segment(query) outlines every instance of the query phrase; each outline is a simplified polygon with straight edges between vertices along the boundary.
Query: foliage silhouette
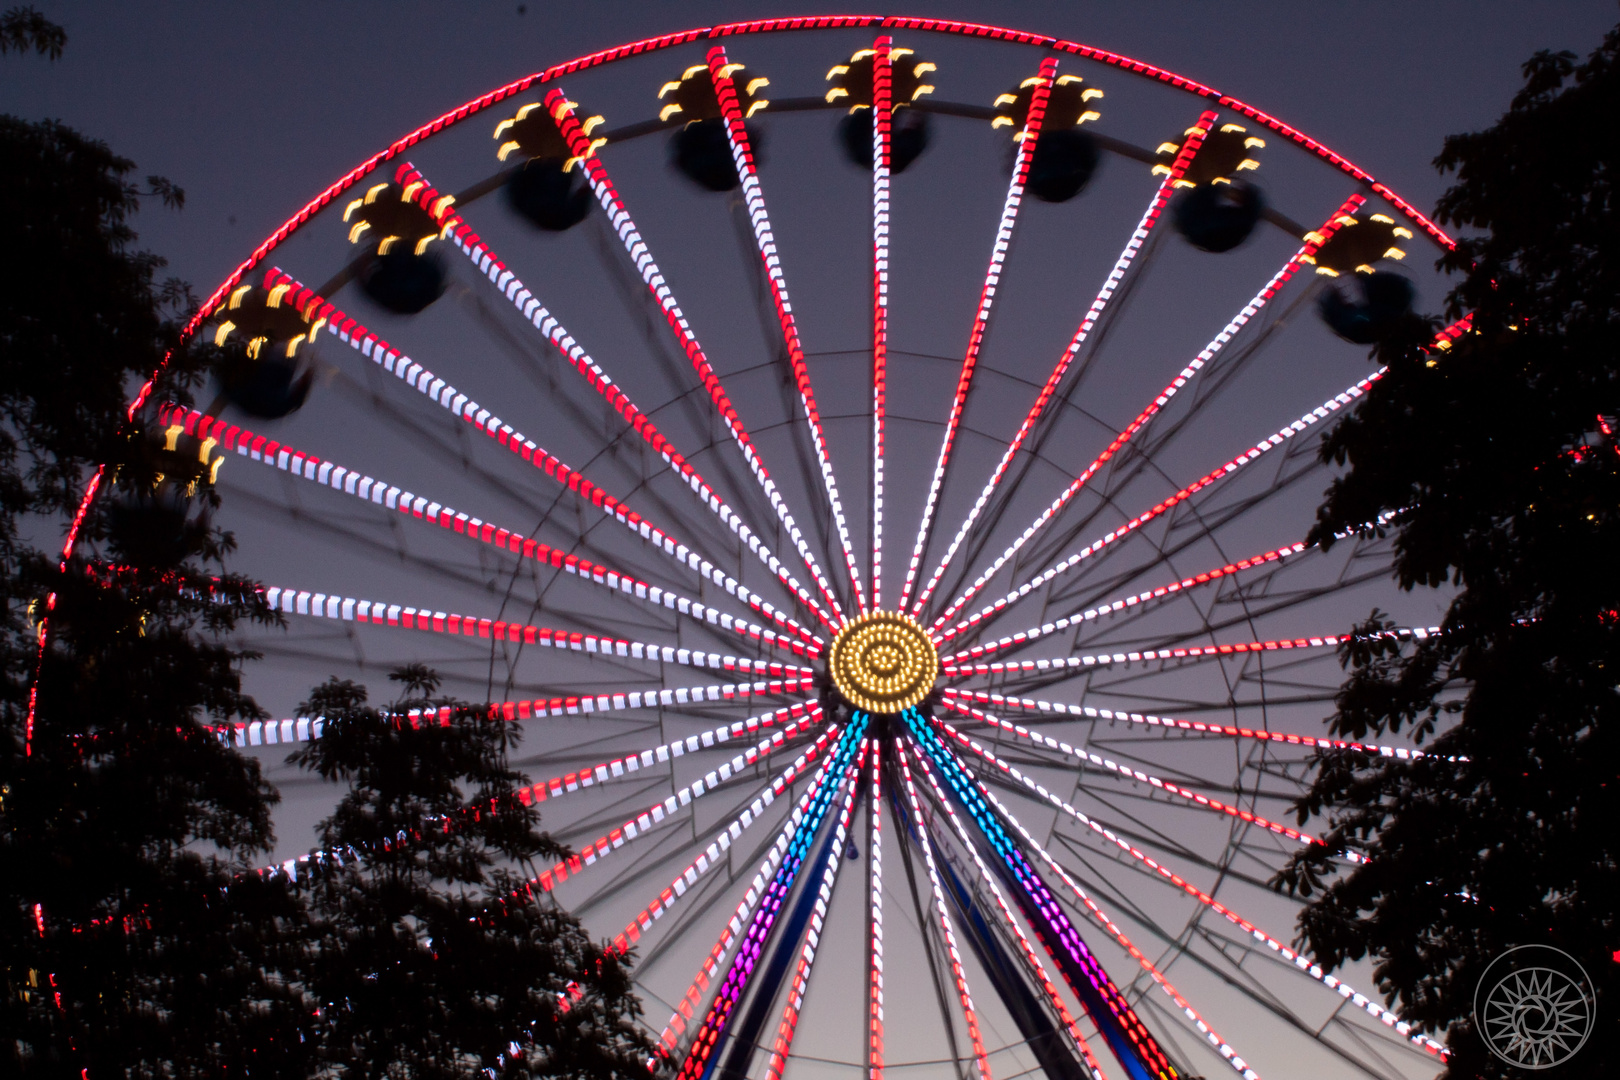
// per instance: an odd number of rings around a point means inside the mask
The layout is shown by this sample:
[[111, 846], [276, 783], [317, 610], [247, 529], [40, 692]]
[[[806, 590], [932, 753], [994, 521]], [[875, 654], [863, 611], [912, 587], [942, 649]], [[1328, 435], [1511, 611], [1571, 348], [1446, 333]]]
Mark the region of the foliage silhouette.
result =
[[[1464, 276], [1449, 298], [1449, 319], [1473, 312], [1472, 329], [1447, 350], [1428, 347], [1435, 329], [1414, 319], [1376, 351], [1391, 372], [1329, 437], [1323, 455], [1351, 468], [1330, 487], [1311, 539], [1329, 546], [1335, 534], [1394, 512], [1396, 575], [1404, 589], [1454, 587], [1441, 634], [1413, 644], [1365, 634], [1340, 649], [1348, 675], [1329, 726], [1345, 739], [1408, 730], [1432, 755], [1412, 764], [1342, 752], [1323, 753], [1313, 787], [1297, 806], [1299, 819], [1326, 817], [1325, 844], [1296, 854], [1275, 884], [1312, 900], [1300, 917], [1300, 937], [1326, 967], [1371, 955], [1380, 987], [1412, 1019], [1437, 1032], [1450, 1026], [1451, 1078], [1506, 1075], [1471, 1028], [1475, 984], [1492, 958], [1515, 944], [1548, 943], [1578, 958], [1598, 986], [1600, 1029], [1563, 1074], [1599, 1077], [1617, 1072], [1615, 895], [1620, 895], [1620, 750], [1616, 737], [1620, 713], [1620, 447], [1613, 428], [1620, 405], [1620, 214], [1615, 187], [1620, 158], [1606, 131], [1620, 106], [1620, 31], [1617, 27], [1584, 64], [1568, 53], [1535, 55], [1509, 111], [1489, 130], [1449, 138], [1435, 164], [1458, 177], [1437, 208], [1440, 221], [1472, 231], [1441, 264]], [[1333, 854], [1347, 847], [1366, 851], [1371, 861], [1345, 872]], [[1375, 610], [1362, 631], [1388, 628], [1389, 618]]]

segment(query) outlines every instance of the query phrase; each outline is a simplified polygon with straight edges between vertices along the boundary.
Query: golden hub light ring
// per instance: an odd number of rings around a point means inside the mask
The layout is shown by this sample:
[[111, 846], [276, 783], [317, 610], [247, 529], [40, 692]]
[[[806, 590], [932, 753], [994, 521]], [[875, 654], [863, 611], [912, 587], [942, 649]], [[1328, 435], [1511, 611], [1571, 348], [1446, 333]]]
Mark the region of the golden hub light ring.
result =
[[836, 634], [828, 653], [829, 672], [837, 690], [852, 706], [874, 714], [897, 714], [921, 702], [933, 688], [940, 669], [937, 650], [921, 625], [907, 615], [885, 611], [872, 611], [849, 622]]

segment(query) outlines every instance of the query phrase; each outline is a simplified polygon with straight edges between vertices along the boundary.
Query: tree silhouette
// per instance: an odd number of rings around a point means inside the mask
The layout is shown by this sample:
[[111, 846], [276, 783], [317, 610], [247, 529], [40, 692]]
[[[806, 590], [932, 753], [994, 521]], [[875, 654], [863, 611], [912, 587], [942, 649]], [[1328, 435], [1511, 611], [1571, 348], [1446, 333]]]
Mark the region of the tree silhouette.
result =
[[305, 983], [318, 1009], [312, 1034], [321, 1066], [337, 1075], [360, 1077], [644, 1077], [651, 1047], [633, 1024], [640, 1010], [621, 959], [594, 944], [570, 915], [531, 901], [524, 886], [533, 859], [567, 853], [538, 830], [538, 814], [516, 791], [527, 782], [507, 765], [507, 752], [520, 730], [498, 717], [437, 696], [438, 676], [415, 665], [393, 673], [404, 694], [384, 712], [368, 706], [364, 687], [334, 679], [315, 689], [300, 711], [323, 719], [324, 732], [290, 759], [327, 780], [347, 781], [349, 789], [319, 832], [326, 857], [306, 864], [299, 877], [309, 905], [311, 949]]
[[[1620, 104], [1619, 27], [1584, 64], [1568, 53], [1539, 53], [1524, 65], [1525, 85], [1504, 117], [1486, 131], [1449, 138], [1435, 164], [1458, 178], [1439, 203], [1439, 220], [1470, 232], [1441, 263], [1463, 277], [1449, 298], [1450, 319], [1472, 312], [1471, 330], [1446, 349], [1432, 348], [1433, 326], [1411, 325], [1376, 351], [1391, 371], [1325, 444], [1324, 455], [1351, 468], [1328, 490], [1312, 539], [1328, 546], [1336, 534], [1393, 513], [1397, 578], [1404, 588], [1455, 588], [1441, 634], [1413, 644], [1365, 634], [1341, 648], [1348, 675], [1329, 726], [1345, 739], [1407, 729], [1432, 755], [1411, 763], [1340, 752], [1326, 752], [1298, 817], [1326, 816], [1325, 844], [1294, 856], [1277, 885], [1313, 899], [1300, 916], [1301, 937], [1326, 967], [1371, 955], [1381, 990], [1432, 1031], [1451, 1027], [1451, 1077], [1507, 1075], [1471, 1028], [1475, 987], [1491, 959], [1515, 944], [1548, 943], [1577, 958], [1598, 987], [1600, 1027], [1565, 1074], [1598, 1077], [1620, 1071], [1614, 1002], [1620, 988], [1615, 896], [1620, 895], [1620, 693], [1620, 444], [1614, 435], [1620, 392], [1620, 211], [1615, 201], [1620, 156], [1610, 135]], [[1365, 851], [1371, 860], [1346, 872], [1333, 854], [1347, 847]], [[1364, 632], [1391, 625], [1375, 611]]]

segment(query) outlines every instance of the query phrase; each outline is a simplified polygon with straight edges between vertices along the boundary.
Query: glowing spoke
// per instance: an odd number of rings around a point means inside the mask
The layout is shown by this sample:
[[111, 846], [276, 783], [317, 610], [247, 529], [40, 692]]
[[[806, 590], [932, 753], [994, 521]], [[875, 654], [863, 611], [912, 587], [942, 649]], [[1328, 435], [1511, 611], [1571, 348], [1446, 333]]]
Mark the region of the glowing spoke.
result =
[[1066, 884], [1086, 908], [1171, 998], [1204, 1038], [1244, 1080], [1259, 1080], [1258, 1074], [1198, 1013], [1165, 977], [1147, 956], [1134, 946], [1119, 927], [1103, 913], [1065, 869], [1040, 845], [1011, 812], [982, 782], [975, 781], [977, 788], [1003, 818]]
[[[822, 477], [834, 523], [839, 536], [857, 607], [864, 611], [866, 605], [853, 546], [828, 453], [824, 429], [810, 379], [804, 352], [797, 330], [753, 154], [735, 87], [726, 71], [727, 63], [724, 49], [718, 45], [709, 51], [708, 63], [722, 114], [727, 124], [728, 136], [758, 249], [768, 281], [786, 349]], [[874, 598], [877, 592], [877, 566], [874, 562]]]
[[1255, 556], [1238, 561], [1115, 601], [1108, 602], [1075, 615], [1065, 617], [941, 658], [941, 665], [957, 665], [1003, 649], [1021, 646], [1044, 636], [1106, 616], [1176, 595], [1184, 591], [1215, 582], [1242, 571], [1271, 563], [1305, 551], [1306, 544], [1299, 542]]
[[326, 329], [351, 347], [500, 444], [637, 535], [680, 564], [687, 566], [774, 622], [797, 633], [802, 639], [820, 644], [820, 638], [772, 604], [760, 598], [687, 545], [656, 526], [484, 408], [451, 385], [396, 350], [335, 307], [279, 271], [273, 271], [266, 279], [266, 285], [289, 284], [288, 301], [306, 310], [316, 310], [326, 321]]
[[[220, 447], [294, 475], [457, 534], [567, 572], [589, 582], [708, 623], [749, 638], [808, 657], [820, 655], [819, 648], [720, 611], [677, 592], [652, 585], [623, 572], [524, 537], [522, 533], [498, 527], [434, 501], [282, 444], [271, 443], [247, 430], [216, 425]], [[207, 431], [212, 421], [201, 413], [165, 405], [157, 411], [162, 424], [182, 424], [186, 430]]]
[[1067, 505], [1088, 481], [1173, 399], [1184, 386], [1239, 333], [1244, 326], [1281, 290], [1303, 265], [1312, 260], [1318, 249], [1366, 200], [1360, 195], [1352, 195], [1288, 261], [1249, 302], [1110, 443], [1065, 489], [1022, 535], [1009, 546], [936, 620], [934, 628], [940, 627], [966, 604], [1035, 534]]
[[953, 558], [1011, 464], [1018, 451], [1057, 390], [1077, 354], [1120, 285], [1193, 158], [1217, 116], [1214, 112], [1206, 111], [1201, 115], [1197, 124], [1188, 130], [1187, 137], [1170, 170], [1158, 187], [1150, 203], [1066, 349], [1051, 372], [1033, 404], [938, 564], [914, 602], [913, 617], [920, 615]]
[[[787, 997], [767, 1068], [767, 1080], [781, 1080], [791, 1049], [799, 1016], [823, 929], [825, 916], [841, 865], [859, 787], [851, 777], [825, 861], [815, 906], [811, 914], [809, 930], [801, 947], [800, 954]], [[860, 754], [863, 758], [870, 744], [863, 738]]]
[[[1019, 737], [1034, 745], [1073, 757], [1128, 779], [1143, 782], [1201, 808], [1249, 822], [1303, 844], [1320, 844], [1319, 838], [1200, 794], [1172, 782], [1120, 764], [1091, 752], [1000, 719], [952, 700], [943, 703], [954, 710], [986, 724]], [[988, 748], [960, 732], [956, 727], [936, 717], [931, 717], [934, 723], [960, 745], [999, 767], [1000, 761]]]
[[[651, 832], [658, 825], [672, 818], [683, 809], [782, 747], [786, 741], [785, 733], [777, 732], [759, 742], [753, 747], [719, 766], [610, 832], [585, 845], [582, 850], [559, 861], [550, 869], [539, 874], [535, 881], [543, 891], [551, 891], [554, 887], [628, 843]], [[807, 751], [821, 752], [836, 735], [838, 727], [830, 723]], [[775, 780], [764, 790], [771, 790]]]
[[940, 449], [897, 609], [904, 610], [910, 600], [926, 549], [954, 440], [958, 431], [1004, 263], [1006, 258], [1057, 68], [1057, 58], [1048, 58], [1042, 61], [1021, 137], [1016, 143], [1015, 161], [994, 243]]
[[[1006, 923], [1019, 943], [1021, 951], [1034, 976], [1041, 985], [1063, 1028], [1068, 1032], [1095, 1080], [1106, 1080], [1104, 1073], [1048, 972], [1015, 918], [994, 876], [979, 854], [969, 834], [934, 775], [922, 750], [912, 739], [913, 747], [917, 754], [919, 768], [934, 794], [936, 804], [951, 822], [959, 840], [977, 868], [982, 883], [995, 901]], [[917, 798], [908, 763], [909, 755], [901, 749], [900, 759], [909, 801], [916, 806]]]
[[858, 711], [840, 739], [832, 772], [843, 775], [843, 782], [832, 789], [823, 788], [795, 830], [780, 868], [772, 879], [745, 935], [730, 968], [716, 993], [704, 1022], [678, 1075], [681, 1080], [695, 1080], [704, 1073], [708, 1058], [719, 1045], [732, 1013], [745, 990], [764, 949], [779, 911], [788, 896], [838, 788], [855, 782], [854, 753], [863, 742], [869, 716]]
[[911, 779], [910, 771], [902, 740], [897, 737], [894, 741], [895, 754], [903, 777], [914, 830], [927, 870], [936, 911], [939, 918], [959, 999], [962, 1007], [974, 1053], [979, 1080], [992, 1080], [987, 1054], [978, 1025], [977, 1014], [966, 979], [960, 952], [946, 905], [945, 897], [934, 858], [926, 822]]
[[[1200, 660], [1253, 653], [1335, 647], [1354, 638], [1351, 634], [1331, 634], [1304, 638], [1267, 640], [1208, 646], [1192, 646], [1096, 654], [1086, 654], [1038, 660], [978, 663], [951, 661], [941, 661], [942, 674], [948, 677], [997, 674], [1015, 677], [1021, 674], [1041, 674], [1058, 671], [1148, 662]], [[1375, 636], [1397, 639], [1424, 639], [1439, 632], [1438, 627], [1391, 630]]]
[[[873, 549], [872, 576], [873, 607], [881, 608], [882, 541], [887, 370], [887, 330], [890, 216], [891, 134], [893, 115], [891, 60], [892, 38], [884, 34], [874, 41], [872, 64], [872, 128], [873, 150], [872, 174], [873, 238], [872, 307], [872, 507], [871, 520]], [[870, 1080], [881, 1080], [881, 1064], [869, 1071]]]
[[[414, 169], [407, 165], [400, 168], [401, 183], [424, 183], [416, 198], [424, 208], [438, 207], [437, 217], [444, 232], [589, 383], [660, 456], [705, 505], [807, 606], [830, 628], [831, 622], [799, 582], [731, 507], [724, 502], [646, 416], [612, 380], [489, 247]], [[819, 570], [810, 562], [810, 569], [820, 578]]]
[[943, 697], [987, 703], [998, 707], [1040, 712], [1060, 716], [1127, 722], [1172, 730], [1189, 731], [1212, 735], [1275, 742], [1314, 748], [1355, 751], [1403, 760], [1414, 760], [1430, 756], [1422, 751], [1377, 744], [1371, 744], [1207, 723], [1140, 713], [1061, 703], [1039, 699], [1003, 695], [984, 691], [946, 688], [941, 691]]
[[555, 87], [545, 96], [545, 106], [569, 144], [622, 243], [667, 322], [674, 331], [717, 410], [820, 589], [831, 611], [841, 620], [843, 615], [839, 602], [775, 484], [758, 455], [748, 433], [683, 314], [645, 242], [623, 204], [575, 111], [575, 106]]
[[452, 635], [538, 645], [601, 655], [729, 671], [760, 672], [791, 681], [793, 691], [810, 685], [815, 673], [809, 668], [773, 662], [756, 661], [724, 654], [626, 640], [430, 610], [279, 587], [268, 587], [263, 591], [269, 607], [287, 613]]
[[1369, 387], [1383, 376], [1388, 369], [1381, 368], [1255, 445], [1084, 548], [1037, 575], [1002, 598], [946, 630], [941, 630], [942, 622], [978, 591], [1025, 540], [1061, 509], [1067, 495], [1052, 504], [1023, 535], [940, 619], [930, 631], [942, 643], [1004, 610], [1054, 579], [1156, 519], [1195, 494], [1225, 479], [1263, 455], [1347, 406], [1366, 393]]
[[1396, 1014], [1346, 984], [1235, 913], [1210, 895], [1184, 879], [1113, 832], [1080, 811], [1010, 764], [989, 755], [987, 760], [1081, 824], [1153, 871], [1159, 876], [1218, 913], [1263, 943], [1281, 959], [1309, 975], [1427, 1051], [1444, 1057], [1448, 1053], [1442, 1044], [1415, 1030]]
[[884, 1004], [883, 981], [884, 958], [882, 856], [881, 831], [882, 792], [881, 743], [874, 740], [871, 744], [871, 767], [868, 792], [868, 814], [870, 825], [868, 841], [870, 950], [869, 963], [868, 1034], [868, 1080], [882, 1080], [884, 1069]]
[[[722, 962], [761, 899], [797, 829], [826, 780], [834, 763], [829, 757], [814, 774], [758, 870], [751, 885], [674, 1012], [662, 1032], [656, 1053], [667, 1058], [675, 1046]], [[715, 865], [718, 853], [726, 849], [794, 779], [812, 757], [804, 757], [788, 770], [744, 814], [718, 833], [706, 854], [709, 865], [700, 869], [696, 863], [675, 878], [669, 887], [619, 937], [633, 941], [683, 895], [708, 867]]]

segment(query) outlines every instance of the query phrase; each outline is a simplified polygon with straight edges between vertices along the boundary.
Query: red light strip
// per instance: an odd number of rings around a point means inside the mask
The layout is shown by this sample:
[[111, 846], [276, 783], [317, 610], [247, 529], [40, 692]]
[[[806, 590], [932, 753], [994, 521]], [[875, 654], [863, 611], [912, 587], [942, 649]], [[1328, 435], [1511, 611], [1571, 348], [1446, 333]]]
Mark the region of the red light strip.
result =
[[957, 991], [974, 1051], [978, 1080], [993, 1080], [986, 1050], [979, 1028], [976, 1011], [966, 977], [934, 857], [926, 822], [912, 782], [909, 767], [901, 738], [894, 739], [894, 749], [903, 776], [915, 832], [928, 874], [936, 912], [939, 917]]
[[[647, 835], [658, 825], [673, 818], [692, 803], [783, 747], [791, 734], [797, 734], [796, 730], [786, 729], [771, 734], [752, 747], [675, 792], [573, 854], [556, 862], [552, 868], [539, 874], [534, 880], [543, 891], [548, 891], [638, 837]], [[828, 725], [813, 745], [819, 749], [825, 747], [836, 730], [836, 725]], [[769, 792], [776, 783], [774, 779], [764, 790]], [[799, 728], [814, 722], [806, 720]]]
[[944, 697], [988, 703], [994, 706], [1066, 716], [1127, 722], [1220, 736], [1246, 738], [1324, 749], [1353, 750], [1400, 760], [1414, 760], [1430, 756], [1424, 752], [1384, 745], [1355, 742], [1223, 725], [1087, 706], [1073, 705], [1040, 699], [1003, 695], [984, 691], [944, 688], [940, 691]]
[[873, 739], [871, 743], [871, 768], [869, 777], [868, 800], [869, 833], [868, 854], [869, 875], [868, 888], [871, 929], [869, 941], [868, 1053], [868, 1080], [884, 1080], [884, 994], [883, 979], [884, 957], [882, 857], [881, 821], [882, 817], [882, 790], [881, 743]]
[[925, 553], [954, 440], [959, 427], [1003, 267], [1005, 262], [1040, 131], [1044, 118], [1057, 66], [1055, 57], [1042, 60], [1026, 122], [1017, 143], [1013, 170], [969, 338], [946, 427], [897, 609], [904, 610], [909, 603]]
[[270, 608], [286, 613], [396, 627], [451, 635], [527, 643], [595, 654], [730, 671], [759, 672], [805, 684], [816, 675], [812, 669], [795, 665], [753, 660], [728, 655], [559, 630], [513, 622], [455, 614], [280, 587], [268, 587], [263, 591]]
[[[938, 624], [931, 628], [931, 636], [939, 644], [996, 615], [1070, 569], [1120, 540], [1202, 490], [1233, 474], [1262, 455], [1345, 407], [1364, 394], [1388, 370], [1381, 368], [1223, 465], [1210, 472], [1081, 550], [1042, 572], [1002, 598], [947, 630], [941, 631]], [[1047, 508], [1026, 534], [1025, 538], [1057, 512], [1067, 498], [1067, 494]], [[990, 579], [988, 572], [973, 589], [964, 595], [964, 600]], [[951, 610], [959, 610], [959, 601]]]
[[[679, 1042], [681, 1036], [706, 996], [710, 983], [724, 962], [732, 946], [750, 924], [753, 911], [776, 873], [777, 868], [810, 804], [826, 781], [831, 763], [830, 759], [821, 765], [789, 815], [775, 842], [767, 852], [743, 899], [738, 904], [732, 918], [720, 935], [662, 1032], [656, 1052], [661, 1058], [668, 1059]], [[681, 893], [697, 880], [691, 868], [653, 905], [673, 903], [674, 889], [678, 886]], [[737, 825], [734, 821], [731, 832], [723, 831], [720, 835], [734, 837]], [[652, 917], [663, 913], [661, 907]]]
[[810, 921], [786, 1000], [767, 1068], [767, 1080], [781, 1080], [788, 1060], [821, 935], [832, 892], [842, 863], [858, 789], [857, 778], [870, 742], [863, 738], [859, 754], [846, 773], [847, 790], [833, 834]]
[[1268, 304], [1296, 273], [1342, 225], [1342, 218], [1353, 214], [1366, 200], [1358, 194], [1352, 194], [1317, 231], [1321, 241], [1307, 241], [1239, 312], [1159, 394], [1063, 491], [1045, 512], [978, 577], [968, 589], [944, 610], [933, 625], [936, 630], [965, 606], [1014, 555], [1080, 491], [1082, 487], [1164, 408], [1191, 379], [1234, 338], [1249, 321]]
[[1064, 352], [1060, 357], [966, 518], [914, 603], [912, 615], [918, 617], [972, 527], [1047, 405], [1055, 395], [1062, 380], [1124, 278], [1153, 228], [1157, 224], [1175, 189], [1216, 118], [1216, 113], [1205, 111], [1188, 134], [1169, 172], [1158, 186], [1148, 206]]
[[[993, 875], [980, 856], [969, 834], [933, 773], [922, 750], [914, 746], [920, 770], [933, 792], [937, 806], [950, 821], [960, 841], [978, 869], [981, 882], [994, 899], [1007, 925], [1012, 931], [1033, 974], [1044, 990], [1063, 1027], [1071, 1036], [1094, 1080], [1107, 1080], [1100, 1064], [1079, 1029], [1078, 1024], [1016, 919]], [[916, 808], [918, 801], [908, 764], [908, 754], [901, 750], [902, 773], [910, 802]]]
[[[757, 453], [747, 431], [668, 286], [647, 245], [622, 202], [575, 111], [576, 107], [558, 88], [547, 93], [544, 104], [579, 162], [618, 236], [671, 330], [675, 333], [720, 416], [821, 591], [831, 611], [841, 624], [844, 616], [839, 602], [776, 486]], [[817, 609], [819, 615], [831, 626], [831, 621]]]
[[1109, 602], [1077, 614], [1044, 623], [1038, 626], [940, 659], [942, 667], [981, 657], [995, 651], [1011, 647], [1017, 647], [1044, 636], [1076, 625], [1174, 595], [1186, 590], [1220, 580], [1235, 573], [1267, 564], [1306, 551], [1306, 545], [1300, 541], [1278, 549], [1245, 559], [1119, 600]]
[[[643, 440], [661, 456], [706, 507], [759, 557], [769, 570], [831, 629], [832, 623], [799, 582], [731, 507], [720, 498], [645, 414], [578, 343], [554, 315], [548, 311], [494, 251], [408, 162], [398, 168], [395, 181], [405, 186], [420, 185], [413, 199], [440, 224], [442, 231], [566, 359]], [[648, 263], [654, 275], [657, 268]]]
[[[947, 677], [958, 676], [1038, 672], [1043, 673], [1068, 669], [1102, 667], [1128, 663], [1202, 659], [1259, 652], [1334, 647], [1353, 638], [1352, 634], [1328, 635], [1303, 638], [1244, 642], [1207, 646], [1192, 646], [1114, 653], [1090, 654], [1025, 661], [981, 663], [967, 663], [941, 660], [942, 671]], [[1439, 627], [1402, 629], [1376, 635], [1382, 637], [1424, 639], [1439, 632]]]
[[285, 283], [291, 287], [286, 301], [327, 320], [326, 329], [366, 357], [502, 445], [626, 527], [676, 561], [692, 569], [777, 624], [818, 645], [824, 641], [787, 614], [761, 598], [685, 544], [681, 543], [596, 485], [455, 388], [388, 344], [338, 309], [278, 270], [272, 270], [266, 279], [267, 288]]
[[1173, 872], [1026, 775], [1015, 766], [984, 750], [983, 756], [1000, 771], [1012, 777], [1109, 842], [1250, 934], [1285, 961], [1319, 981], [1425, 1050], [1445, 1058], [1449, 1053], [1442, 1044], [1414, 1030], [1397, 1015], [1338, 979], [1226, 907], [1210, 895]]
[[1208, 1043], [1246, 1080], [1259, 1080], [1258, 1073], [1212, 1028], [1148, 958], [1130, 941], [1119, 927], [1103, 913], [1067, 871], [1042, 847], [1009, 810], [982, 782], [975, 778], [975, 786], [1007, 823], [1011, 824], [1026, 842], [1069, 887], [1086, 908], [1171, 998]]
[[881, 607], [884, 464], [887, 379], [887, 334], [890, 220], [891, 143], [894, 112], [891, 60], [892, 38], [884, 34], [874, 40], [872, 64], [872, 213], [873, 258], [872, 271], [872, 489], [873, 507], [871, 516], [873, 607]]
[[521, 533], [498, 527], [387, 483], [266, 439], [236, 425], [228, 426], [194, 410], [165, 405], [157, 410], [160, 423], [181, 425], [187, 434], [216, 439], [222, 448], [359, 499], [450, 530], [469, 539], [541, 562], [615, 591], [807, 657], [820, 655], [820, 649], [715, 609], [675, 592], [651, 585], [625, 573], [523, 537]]
[[857, 562], [828, 453], [826, 437], [793, 313], [753, 154], [736, 90], [730, 77], [724, 73], [728, 62], [723, 48], [717, 45], [708, 52], [709, 68], [727, 130], [746, 205], [790, 363], [829, 502], [835, 528], [838, 532], [857, 607], [865, 608]]
[[[1153, 775], [1117, 763], [1088, 751], [1004, 720], [950, 698], [941, 703], [951, 709], [987, 725], [1012, 734], [1031, 743], [1095, 765], [1125, 778], [1142, 782], [1188, 801], [1201, 808], [1240, 819], [1306, 845], [1322, 843], [1317, 837], [1272, 821], [1254, 813], [1234, 807]], [[961, 745], [982, 756], [990, 752], [984, 746], [962, 733], [954, 726], [936, 717], [931, 717], [933, 723]]]

